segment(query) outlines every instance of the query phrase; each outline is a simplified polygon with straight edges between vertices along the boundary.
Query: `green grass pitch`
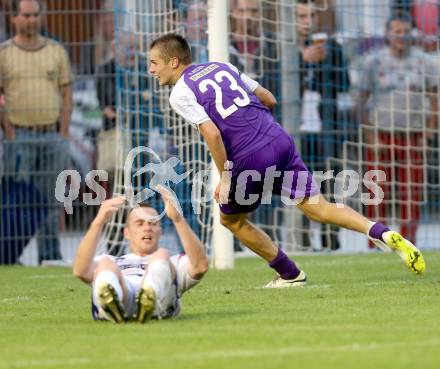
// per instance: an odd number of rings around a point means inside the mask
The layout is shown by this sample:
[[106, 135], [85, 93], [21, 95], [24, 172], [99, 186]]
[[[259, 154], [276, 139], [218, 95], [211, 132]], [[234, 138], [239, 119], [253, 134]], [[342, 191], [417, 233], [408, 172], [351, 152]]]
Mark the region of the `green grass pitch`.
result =
[[440, 369], [440, 252], [426, 252], [427, 272], [423, 277], [413, 274], [392, 254], [298, 256], [296, 260], [308, 272], [309, 282], [308, 287], [283, 290], [265, 290], [260, 287], [274, 275], [260, 259], [238, 259], [234, 271], [210, 271], [202, 283], [183, 297], [183, 313], [178, 319], [152, 322], [145, 325], [129, 324], [119, 326], [109, 323], [91, 321], [89, 300], [90, 288], [74, 279], [67, 268], [0, 267], [0, 368], [111, 368], [192, 368], [237, 368], [360, 369], [364, 368], [387, 369]]

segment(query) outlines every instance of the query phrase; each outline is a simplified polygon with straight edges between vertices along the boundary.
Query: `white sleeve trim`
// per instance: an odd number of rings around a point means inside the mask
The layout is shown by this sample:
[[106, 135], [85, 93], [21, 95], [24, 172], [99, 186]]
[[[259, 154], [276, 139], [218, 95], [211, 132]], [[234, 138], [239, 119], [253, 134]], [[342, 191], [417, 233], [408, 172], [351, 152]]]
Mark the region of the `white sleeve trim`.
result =
[[230, 63], [227, 63], [228, 67], [239, 75], [241, 80], [246, 86], [248, 90], [248, 91], [253, 93], [259, 86], [259, 83], [247, 75], [243, 73], [240, 73], [240, 72], [237, 67]]
[[170, 96], [169, 100], [171, 106], [175, 112], [181, 116], [192, 125], [197, 126], [202, 123], [208, 121], [210, 119], [205, 110], [198, 102], [196, 97], [194, 93], [184, 81], [182, 77], [177, 83], [173, 89]]
[[192, 277], [189, 273], [189, 258], [185, 253], [180, 255], [175, 255], [171, 257], [171, 261], [176, 269], [179, 295], [183, 294], [186, 291], [190, 289], [199, 283], [201, 279], [196, 279]]
[[242, 73], [240, 76], [241, 79], [248, 89], [249, 91], [253, 93], [259, 86], [259, 83], [248, 76], [246, 74]]
[[99, 263], [102, 259], [106, 257], [111, 259], [111, 260], [115, 261], [116, 258], [112, 255], [108, 254], [98, 254], [100, 255], [95, 255], [93, 259], [94, 262]]

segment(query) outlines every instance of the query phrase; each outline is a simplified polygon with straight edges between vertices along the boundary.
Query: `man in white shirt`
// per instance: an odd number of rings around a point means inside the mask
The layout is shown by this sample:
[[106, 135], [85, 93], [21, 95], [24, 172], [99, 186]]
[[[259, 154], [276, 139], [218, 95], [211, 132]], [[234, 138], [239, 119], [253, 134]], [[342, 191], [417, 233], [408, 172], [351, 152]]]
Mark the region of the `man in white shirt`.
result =
[[202, 243], [176, 208], [173, 198], [167, 190], [159, 185], [156, 190], [161, 193], [165, 206], [165, 212], [172, 221], [186, 254], [170, 256], [167, 250], [157, 246], [162, 233], [157, 210], [147, 205], [129, 210], [123, 236], [130, 242], [130, 253], [119, 257], [107, 255], [95, 256], [102, 230], [106, 224], [125, 202], [125, 197], [117, 197], [104, 201], [96, 217], [91, 224], [78, 249], [73, 268], [73, 274], [84, 282], [93, 286], [93, 303], [92, 310], [94, 319], [111, 320], [119, 324], [132, 319], [142, 324], [151, 318], [161, 319], [177, 316], [180, 311], [180, 298], [182, 293], [196, 285], [208, 270], [208, 260]]
[[398, 12], [390, 17], [386, 24], [387, 45], [371, 52], [365, 56], [359, 87], [360, 93], [357, 107], [364, 134], [366, 168], [368, 171], [379, 170], [386, 174], [386, 180], [381, 185], [384, 190], [385, 198], [377, 207], [368, 206], [366, 210], [369, 217], [374, 217], [385, 223], [394, 213], [390, 207], [397, 208], [401, 218], [400, 233], [411, 242], [415, 243], [418, 226], [421, 216], [421, 204], [425, 201], [424, 197], [426, 180], [424, 175], [426, 166], [425, 159], [428, 145], [438, 132], [438, 87], [439, 75], [438, 68], [426, 53], [411, 44], [412, 19], [408, 13]]

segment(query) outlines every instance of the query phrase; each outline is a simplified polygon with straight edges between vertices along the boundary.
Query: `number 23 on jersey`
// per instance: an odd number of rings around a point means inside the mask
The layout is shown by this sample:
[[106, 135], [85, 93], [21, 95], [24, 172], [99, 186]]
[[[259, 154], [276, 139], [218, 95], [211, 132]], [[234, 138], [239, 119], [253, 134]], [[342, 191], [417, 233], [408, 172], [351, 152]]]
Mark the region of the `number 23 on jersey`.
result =
[[[216, 109], [222, 118], [225, 119], [238, 110], [239, 107], [244, 107], [250, 104], [250, 99], [247, 93], [244, 89], [239, 86], [237, 81], [232, 74], [226, 71], [219, 71], [214, 75], [214, 79], [208, 79], [202, 80], [198, 87], [203, 94], [209, 91], [209, 86], [213, 88], [215, 92], [215, 101]], [[227, 107], [224, 106], [222, 88], [219, 84], [225, 80], [225, 79], [230, 82], [228, 88], [233, 91], [236, 91], [238, 96], [233, 99], [233, 104]]]

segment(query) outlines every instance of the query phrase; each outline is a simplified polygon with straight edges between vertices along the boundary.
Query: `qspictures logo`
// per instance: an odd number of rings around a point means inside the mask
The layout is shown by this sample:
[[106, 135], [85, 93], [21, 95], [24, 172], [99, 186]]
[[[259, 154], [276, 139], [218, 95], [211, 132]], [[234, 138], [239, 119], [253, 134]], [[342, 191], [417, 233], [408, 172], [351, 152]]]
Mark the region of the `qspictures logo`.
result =
[[[228, 162], [227, 169], [222, 174], [220, 192], [226, 195], [226, 204], [232, 201], [239, 205], [246, 206], [251, 206], [260, 200], [262, 204], [270, 204], [275, 186], [279, 187], [277, 192], [280, 194], [282, 203], [286, 205], [296, 205], [310, 195], [310, 189], [315, 188], [318, 194], [323, 182], [334, 179], [334, 192], [338, 201], [337, 206], [344, 207], [343, 201], [359, 192], [361, 201], [365, 205], [378, 205], [384, 200], [384, 192], [378, 183], [386, 181], [386, 174], [382, 171], [373, 170], [367, 172], [362, 176], [353, 170], [344, 170], [336, 174], [331, 170], [325, 172], [319, 171], [311, 173], [307, 171], [277, 171], [275, 166], [267, 167], [264, 171], [250, 170], [234, 171], [234, 163]], [[126, 158], [123, 169], [124, 177], [124, 193], [129, 207], [136, 208], [142, 203], [156, 195], [159, 184], [169, 192], [178, 211], [182, 212], [180, 202], [173, 188], [181, 182], [186, 181], [191, 184], [191, 201], [193, 212], [198, 215], [201, 213], [202, 205], [213, 201], [214, 189], [217, 185], [212, 178], [213, 172], [209, 169], [195, 171], [191, 169], [182, 173], [183, 163], [178, 157], [172, 156], [165, 161], [151, 148], [142, 146], [131, 149]], [[79, 196], [81, 180], [81, 174], [75, 170], [64, 170], [58, 175], [55, 190], [55, 198], [62, 203], [68, 214], [73, 214], [73, 203]], [[93, 170], [86, 175], [85, 180], [86, 186], [94, 193], [84, 193], [81, 200], [87, 205], [100, 205], [107, 197], [106, 190], [98, 183], [108, 181], [108, 173], [103, 170]], [[137, 158], [144, 159], [148, 157], [148, 162], [139, 169], [135, 170], [135, 162]], [[257, 193], [252, 193], [253, 188], [262, 189]], [[312, 196], [310, 201], [318, 200], [318, 196]], [[142, 186], [132, 184], [136, 179]], [[165, 215], [164, 211], [159, 214], [159, 219]], [[361, 192], [364, 187], [368, 192]]]

